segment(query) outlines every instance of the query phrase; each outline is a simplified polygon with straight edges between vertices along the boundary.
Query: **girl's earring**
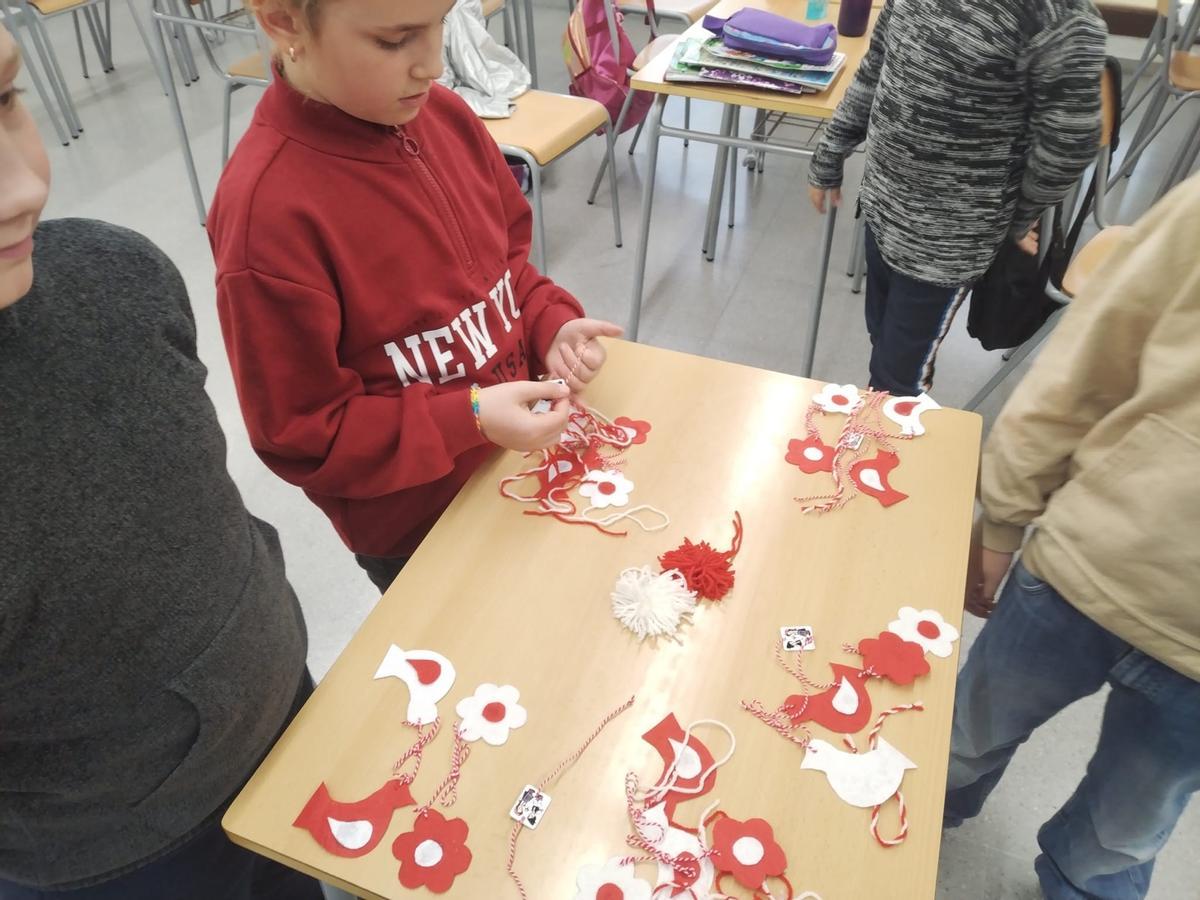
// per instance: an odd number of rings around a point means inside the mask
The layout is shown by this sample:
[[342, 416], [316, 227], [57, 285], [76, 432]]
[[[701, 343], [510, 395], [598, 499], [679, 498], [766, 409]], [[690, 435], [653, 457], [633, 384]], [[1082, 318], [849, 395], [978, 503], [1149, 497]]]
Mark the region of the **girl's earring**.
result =
[[297, 55], [296, 50], [294, 46], [289, 46], [288, 51], [288, 55], [291, 62], [294, 63], [297, 61]]

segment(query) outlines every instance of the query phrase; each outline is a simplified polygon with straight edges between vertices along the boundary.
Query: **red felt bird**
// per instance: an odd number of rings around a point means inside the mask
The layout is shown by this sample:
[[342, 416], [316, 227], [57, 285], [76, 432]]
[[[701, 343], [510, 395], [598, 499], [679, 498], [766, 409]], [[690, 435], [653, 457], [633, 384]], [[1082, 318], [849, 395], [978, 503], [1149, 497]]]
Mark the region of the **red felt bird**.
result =
[[366, 798], [355, 802], [344, 803], [333, 799], [324, 783], [319, 786], [295, 820], [293, 826], [308, 830], [321, 846], [334, 855], [351, 858], [363, 856], [379, 844], [386, 832], [395, 810], [415, 804], [408, 783], [397, 779], [391, 779], [381, 788]]
[[642, 736], [649, 743], [659, 752], [664, 764], [664, 773], [657, 783], [662, 783], [667, 777], [668, 771], [674, 763], [673, 788], [661, 794], [668, 820], [673, 819], [675, 807], [681, 802], [710, 793], [715, 785], [716, 775], [715, 760], [710, 750], [694, 735], [688, 735], [685, 743], [685, 732], [672, 712]]
[[857, 733], [870, 721], [872, 706], [866, 685], [869, 675], [863, 670], [840, 664], [830, 664], [834, 675], [834, 684], [822, 693], [814, 695], [792, 695], [784, 702], [784, 710], [795, 725], [810, 720], [835, 733], [848, 734]]

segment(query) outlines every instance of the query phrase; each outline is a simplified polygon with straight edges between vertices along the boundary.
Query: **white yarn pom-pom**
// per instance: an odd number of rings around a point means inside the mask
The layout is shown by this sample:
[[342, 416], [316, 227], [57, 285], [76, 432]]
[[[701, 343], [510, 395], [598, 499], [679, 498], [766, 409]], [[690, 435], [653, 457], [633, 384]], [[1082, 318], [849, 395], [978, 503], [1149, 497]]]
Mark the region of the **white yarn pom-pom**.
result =
[[649, 566], [627, 569], [621, 573], [611, 594], [613, 615], [627, 628], [641, 639], [648, 636], [673, 635], [684, 618], [690, 616], [697, 603], [695, 592], [689, 590], [684, 576], [676, 569], [654, 574]]

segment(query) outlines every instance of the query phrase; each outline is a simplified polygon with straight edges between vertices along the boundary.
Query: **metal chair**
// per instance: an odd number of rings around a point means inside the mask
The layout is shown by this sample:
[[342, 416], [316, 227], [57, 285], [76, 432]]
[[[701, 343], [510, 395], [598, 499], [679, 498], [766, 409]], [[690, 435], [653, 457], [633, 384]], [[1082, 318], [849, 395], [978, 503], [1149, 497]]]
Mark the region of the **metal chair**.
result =
[[260, 50], [232, 64], [222, 73], [225, 80], [224, 91], [222, 144], [222, 169], [228, 161], [230, 138], [232, 94], [243, 87], [250, 86], [265, 88], [270, 84], [269, 56]]
[[[251, 22], [241, 22], [247, 15], [242, 9], [214, 19], [197, 18], [188, 7], [186, 16], [169, 7], [173, 0], [151, 0], [150, 9], [160, 56], [165, 71], [160, 73], [164, 90], [168, 98], [197, 212], [201, 226], [206, 222], [206, 208], [176, 87], [170, 72], [168, 38], [175, 39], [177, 35], [186, 36], [190, 30], [197, 32], [201, 48], [212, 69], [224, 82], [223, 164], [228, 153], [232, 93], [244, 86], [252, 85], [265, 86], [270, 79], [265, 55], [260, 51], [225, 68], [218, 62], [210, 45], [210, 34], [242, 35], [258, 44], [258, 31]], [[186, 71], [186, 65], [177, 54], [177, 64]]]
[[[1188, 102], [1200, 96], [1200, 57], [1189, 52], [1200, 30], [1200, 3], [1195, 3], [1184, 25], [1179, 24], [1180, 0], [1159, 0], [1162, 17], [1161, 42], [1156, 52], [1164, 62], [1153, 82], [1134, 103], [1139, 104], [1149, 97], [1149, 105], [1120, 167], [1112, 179], [1113, 185], [1121, 178], [1131, 175], [1145, 150]], [[1200, 122], [1190, 132], [1169, 167], [1155, 199], [1164, 194], [1186, 175], [1200, 150]], [[1170, 102], [1171, 107], [1163, 117], [1164, 110]]]
[[[486, 128], [504, 153], [522, 159], [530, 168], [532, 181], [533, 233], [533, 260], [539, 270], [546, 272], [545, 233], [542, 196], [542, 169], [599, 131], [605, 134], [607, 155], [611, 167], [614, 147], [612, 124], [605, 106], [593, 100], [530, 89], [516, 100], [513, 114], [510, 118], [482, 120]], [[616, 247], [622, 244], [618, 193], [615, 179], [610, 179], [612, 210]]]
[[[61, 112], [61, 100], [52, 99], [45, 84], [48, 80], [57, 99], [60, 95], [60, 87], [43, 51], [41, 39], [44, 35], [34, 30], [37, 26], [27, 26], [24, 22], [25, 13], [19, 9], [12, 9], [0, 2], [0, 21], [12, 34], [24, 63], [23, 70], [30, 79], [62, 145], [69, 146], [71, 138], [78, 136], [72, 126], [70, 133], [64, 126]], [[22, 36], [22, 29], [29, 30], [36, 52], [32, 55]]]
[[[1104, 198], [1109, 186], [1113, 139], [1119, 127], [1120, 115], [1120, 100], [1113, 74], [1105, 67], [1101, 82], [1101, 139], [1095, 167], [1093, 218], [1101, 230], [1072, 259], [1063, 278], [1061, 287], [1048, 282], [1045, 294], [1061, 305], [1030, 339], [1007, 353], [1003, 365], [971, 399], [964, 409], [975, 410], [992, 392], [1051, 332], [1073, 297], [1078, 295], [1090, 275], [1108, 259], [1130, 229], [1126, 226], [1110, 225], [1106, 219]], [[1051, 234], [1053, 211], [1048, 211], [1043, 220], [1042, 235]], [[1070, 210], [1074, 204], [1064, 204], [1064, 209]]]

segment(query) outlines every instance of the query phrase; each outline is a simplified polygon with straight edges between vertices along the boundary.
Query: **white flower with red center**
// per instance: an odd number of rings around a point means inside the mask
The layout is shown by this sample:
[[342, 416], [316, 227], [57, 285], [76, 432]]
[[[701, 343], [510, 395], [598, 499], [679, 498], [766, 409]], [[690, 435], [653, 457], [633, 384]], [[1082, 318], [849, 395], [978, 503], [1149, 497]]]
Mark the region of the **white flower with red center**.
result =
[[586, 473], [579, 489], [581, 495], [590, 499], [593, 508], [625, 507], [628, 503], [630, 494], [634, 488], [634, 483], [619, 472], [608, 470], [594, 470]]
[[622, 864], [621, 858], [612, 858], [602, 865], [590, 865], [582, 867], [577, 876], [577, 892], [573, 900], [651, 900], [652, 888], [648, 883], [636, 877], [633, 866]]
[[858, 388], [851, 384], [839, 385], [830, 383], [826, 386], [812, 398], [812, 402], [826, 412], [839, 413], [849, 413], [856, 409], [862, 402], [862, 397]]
[[959, 630], [946, 622], [940, 613], [934, 610], [917, 610], [912, 607], [904, 607], [899, 610], [899, 618], [889, 623], [888, 630], [905, 640], [920, 645], [927, 652], [941, 658], [949, 657], [953, 651], [953, 644], [959, 637]]
[[527, 721], [527, 711], [518, 703], [519, 691], [511, 685], [497, 686], [489, 682], [478, 686], [472, 696], [463, 699], [456, 705], [456, 711], [460, 719], [459, 734], [467, 743], [482, 739], [491, 746], [502, 746], [507, 740], [511, 729], [522, 727]]

